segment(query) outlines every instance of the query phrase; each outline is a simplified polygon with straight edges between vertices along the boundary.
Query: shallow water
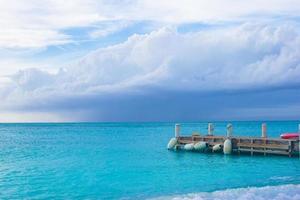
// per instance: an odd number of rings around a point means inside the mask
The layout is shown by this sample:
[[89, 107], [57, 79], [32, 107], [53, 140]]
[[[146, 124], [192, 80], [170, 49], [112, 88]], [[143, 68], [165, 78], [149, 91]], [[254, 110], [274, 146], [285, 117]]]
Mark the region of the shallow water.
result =
[[[46, 124], [0, 124], [0, 143], [1, 147], [0, 156], [0, 199], [66, 199], [142, 199], [193, 193], [211, 192], [228, 189], [250, 187], [277, 186], [275, 185], [295, 184], [294, 190], [299, 190], [300, 178], [300, 158], [291, 158], [280, 156], [225, 156], [221, 154], [209, 154], [185, 152], [175, 152], [166, 150], [166, 145], [174, 133], [174, 123], [72, 123]], [[298, 121], [287, 121], [283, 122], [268, 122], [268, 136], [277, 137], [283, 132], [296, 132], [298, 127]], [[260, 136], [261, 122], [233, 122], [235, 135]], [[207, 123], [182, 123], [182, 133], [187, 135], [194, 131], [206, 133]], [[226, 130], [226, 122], [217, 122], [215, 126], [216, 135], [224, 135]]]

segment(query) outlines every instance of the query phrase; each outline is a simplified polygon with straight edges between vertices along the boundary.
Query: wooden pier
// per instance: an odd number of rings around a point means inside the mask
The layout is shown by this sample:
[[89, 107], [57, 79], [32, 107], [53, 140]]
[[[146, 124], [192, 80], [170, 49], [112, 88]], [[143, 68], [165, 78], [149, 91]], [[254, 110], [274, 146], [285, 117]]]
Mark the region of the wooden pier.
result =
[[[232, 149], [233, 153], [249, 153], [252, 155], [255, 153], [259, 153], [265, 155], [270, 154], [274, 154], [291, 156], [299, 153], [299, 140], [293, 139], [279, 139], [267, 138], [245, 137], [231, 137]], [[205, 141], [208, 145], [208, 149], [211, 150], [213, 146], [219, 144], [223, 146], [223, 144], [227, 137], [219, 136], [212, 136], [206, 135], [204, 136], [182, 136], [178, 137], [178, 144], [183, 145], [193, 143], [195, 144], [200, 141]]]
[[262, 124], [262, 137], [246, 137], [232, 136], [232, 126], [230, 123], [227, 127], [227, 136], [219, 136], [213, 135], [213, 125], [209, 123], [208, 128], [208, 135], [193, 134], [190, 136], [180, 136], [179, 132], [181, 127], [178, 124], [175, 128], [175, 136], [177, 143], [177, 148], [181, 148], [188, 144], [196, 144], [200, 142], [204, 142], [208, 146], [205, 150], [206, 152], [208, 151], [212, 152], [212, 150], [215, 145], [220, 145], [223, 149], [225, 140], [229, 139], [231, 141], [231, 145], [232, 153], [238, 154], [242, 153], [257, 154], [267, 155], [270, 154], [281, 155], [285, 155], [291, 157], [296, 155], [299, 156], [299, 139], [290, 139], [272, 138], [268, 138], [266, 132], [266, 124]]

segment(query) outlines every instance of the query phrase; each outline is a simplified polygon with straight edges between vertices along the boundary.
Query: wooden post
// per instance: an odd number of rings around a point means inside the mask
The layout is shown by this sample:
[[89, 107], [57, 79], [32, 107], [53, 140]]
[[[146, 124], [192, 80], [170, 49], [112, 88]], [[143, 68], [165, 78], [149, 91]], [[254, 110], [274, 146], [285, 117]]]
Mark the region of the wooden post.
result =
[[180, 124], [175, 124], [175, 136], [177, 139], [180, 135]]
[[267, 138], [267, 127], [266, 123], [263, 123], [262, 126], [262, 136], [260, 137], [264, 138]]
[[251, 156], [253, 156], [253, 148], [252, 143], [253, 145], [253, 139], [251, 137]]
[[289, 147], [288, 154], [289, 152], [289, 157], [291, 157], [292, 153], [292, 143], [293, 142], [289, 141]]
[[266, 140], [264, 140], [264, 156], [266, 156], [266, 149], [267, 151], [266, 146]]
[[227, 126], [227, 136], [228, 138], [232, 136], [233, 129], [232, 124], [229, 123]]
[[212, 136], [214, 131], [214, 127], [212, 123], [208, 123], [208, 135]]
[[239, 144], [241, 143], [241, 139], [239, 137], [238, 139], [238, 153], [240, 156], [240, 149]]
[[300, 124], [298, 124], [298, 131], [300, 134]]
[[300, 137], [298, 140], [298, 146], [299, 156], [300, 158]]
[[299, 156], [300, 158], [300, 138], [298, 141], [298, 146]]

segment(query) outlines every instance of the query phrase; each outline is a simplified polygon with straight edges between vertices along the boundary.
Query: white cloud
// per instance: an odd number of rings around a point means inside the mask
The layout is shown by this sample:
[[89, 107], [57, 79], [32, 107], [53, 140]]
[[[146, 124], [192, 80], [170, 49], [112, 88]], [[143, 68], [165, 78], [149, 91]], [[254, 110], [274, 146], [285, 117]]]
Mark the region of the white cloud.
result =
[[244, 17], [249, 17], [252, 15], [298, 15], [299, 11], [300, 2], [296, 0], [287, 0], [289, 1], [276, 0], [263, 1], [258, 0], [246, 1], [224, 0], [212, 0], [208, 1], [202, 0], [188, 0], [184, 1], [178, 0], [173, 0], [170, 4], [169, 0], [154, 1], [148, 0], [142, 0], [138, 2], [135, 11], [132, 15], [136, 18], [136, 13], [140, 13], [143, 18], [173, 22], [207, 21], [240, 20], [239, 18]]
[[263, 25], [246, 24], [238, 27], [194, 33], [184, 34], [177, 33], [174, 29], [163, 28], [150, 34], [133, 36], [124, 43], [114, 46], [98, 50], [88, 55], [75, 65], [68, 68], [69, 74], [69, 79], [89, 90], [94, 90], [104, 87], [124, 86], [129, 87], [144, 85], [154, 85], [168, 89], [183, 89], [200, 90], [223, 89], [235, 89], [251, 87], [262, 87], [293, 83], [298, 83], [297, 78], [300, 74], [300, 47], [300, 41], [299, 32], [292, 27], [283, 25], [275, 27]]
[[124, 21], [109, 21], [107, 22], [101, 23], [101, 24], [97, 26], [96, 30], [91, 31], [89, 34], [91, 38], [95, 38], [104, 37], [117, 32], [129, 26], [133, 23], [132, 22]]
[[68, 36], [58, 32], [59, 31], [50, 30], [44, 29], [46, 30], [22, 29], [10, 29], [6, 30], [0, 30], [0, 47], [7, 48], [41, 48], [46, 47], [52, 45], [61, 45], [66, 44], [72, 42], [71, 38]]
[[[121, 1], [93, 0], [46, 0], [42, 1], [36, 0], [0, 0], [0, 48], [39, 48], [54, 45], [62, 45], [70, 42], [74, 42], [72, 38], [64, 32], [65, 29], [77, 27], [81, 27], [94, 26], [100, 23], [112, 21], [140, 21], [151, 20], [161, 22], [177, 24], [185, 22], [205, 22], [231, 20], [238, 21], [244, 18], [248, 18], [252, 15], [264, 15], [275, 16], [279, 15], [292, 16], [298, 16], [300, 12], [300, 2], [297, 0], [283, 0], [261, 1], [257, 0], [249, 1], [221, 0], [213, 0], [209, 1], [199, 0], [189, 0], [185, 1], [175, 0], [172, 1], [168, 0], [155, 1], [145, 0], [125, 0]], [[124, 26], [116, 26], [116, 23], [105, 24], [108, 26], [102, 27], [97, 31], [91, 33], [91, 36], [97, 36], [106, 35], [118, 30]]]
[[299, 79], [300, 73], [300, 32], [291, 25], [284, 25], [272, 26], [260, 24], [245, 24], [240, 26], [182, 34], [173, 29], [163, 28], [148, 34], [131, 36], [126, 42], [100, 49], [90, 53], [77, 62], [54, 74], [34, 69], [23, 70], [13, 76], [14, 85], [10, 87], [11, 95], [4, 94], [7, 99], [23, 102], [23, 100], [44, 97], [79, 95], [92, 94], [100, 95], [109, 92], [142, 91], [149, 86], [165, 90], [202, 91], [246, 89], [276, 87], [284, 87], [300, 83]]
[[37, 48], [46, 47], [50, 45], [59, 45], [72, 42], [69, 36], [63, 33], [63, 30], [72, 27], [82, 27], [90, 25], [92, 23], [103, 20], [105, 19], [101, 16], [95, 6], [96, 2], [91, 0], [60, 1], [56, 0], [48, 0], [44, 1], [28, 0], [24, 1], [12, 0], [7, 1], [1, 0], [0, 15], [0, 48]]

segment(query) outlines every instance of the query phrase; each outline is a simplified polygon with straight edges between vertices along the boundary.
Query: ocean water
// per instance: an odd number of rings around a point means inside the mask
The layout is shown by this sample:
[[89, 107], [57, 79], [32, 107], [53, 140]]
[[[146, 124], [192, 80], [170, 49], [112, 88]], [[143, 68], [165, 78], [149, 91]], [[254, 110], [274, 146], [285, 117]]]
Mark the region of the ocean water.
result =
[[[221, 154], [210, 154], [186, 152], [182, 151], [175, 152], [166, 150], [166, 146], [170, 138], [174, 136], [174, 123], [35, 123], [30, 124], [0, 124], [0, 199], [238, 199], [300, 199], [300, 161], [298, 157], [290, 158], [282, 156], [263, 156], [237, 155], [225, 156]], [[278, 137], [283, 132], [297, 132], [298, 121], [284, 121], [282, 122], [267, 122], [269, 137]], [[260, 136], [261, 122], [233, 122], [234, 135]], [[182, 123], [182, 135], [188, 135], [195, 131], [206, 133], [207, 122]], [[215, 135], [225, 135], [227, 122], [215, 122]]]

